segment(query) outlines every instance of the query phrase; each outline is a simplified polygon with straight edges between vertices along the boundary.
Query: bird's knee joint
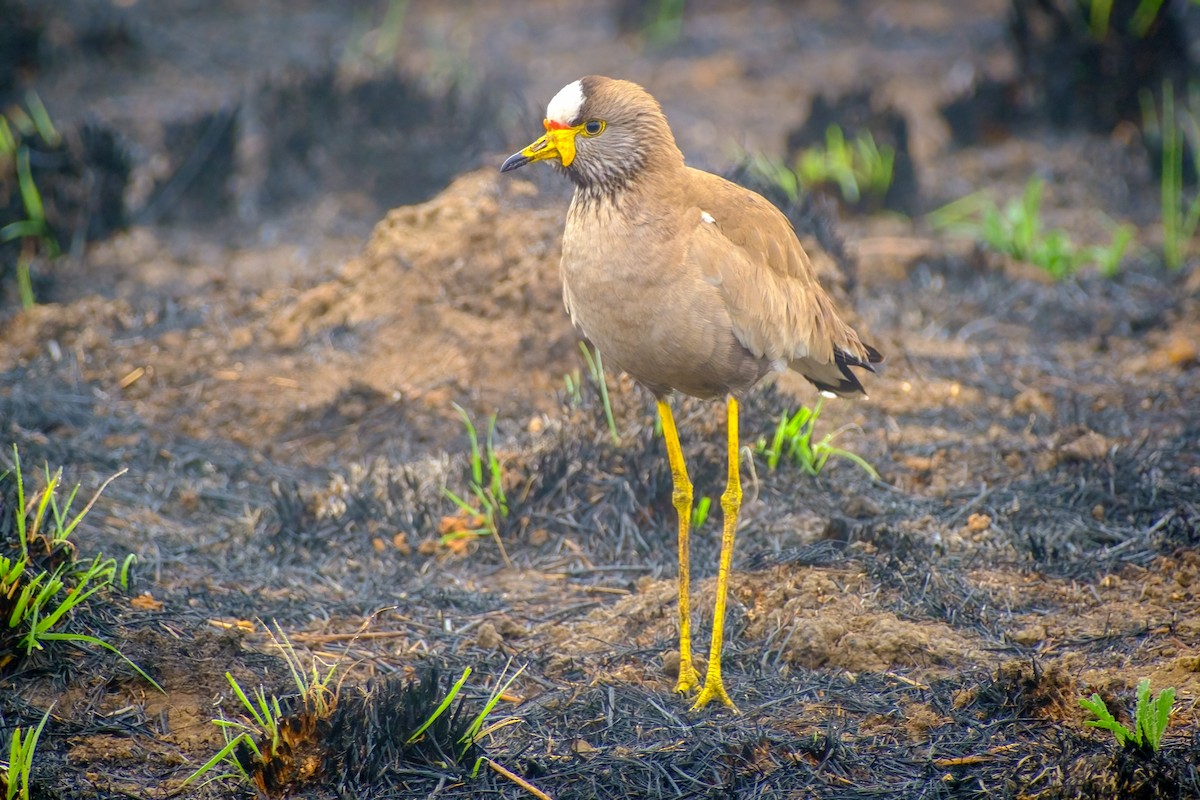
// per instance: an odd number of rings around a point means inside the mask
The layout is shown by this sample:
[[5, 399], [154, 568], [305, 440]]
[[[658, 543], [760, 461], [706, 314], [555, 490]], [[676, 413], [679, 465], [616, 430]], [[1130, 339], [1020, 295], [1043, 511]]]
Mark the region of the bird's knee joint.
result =
[[723, 494], [721, 500], [722, 509], [727, 514], [735, 512], [740, 508], [742, 497], [742, 493], [739, 488], [729, 488]]
[[676, 486], [673, 491], [672, 496], [673, 503], [676, 508], [685, 506], [690, 508], [693, 501], [693, 492], [690, 484], [685, 486]]

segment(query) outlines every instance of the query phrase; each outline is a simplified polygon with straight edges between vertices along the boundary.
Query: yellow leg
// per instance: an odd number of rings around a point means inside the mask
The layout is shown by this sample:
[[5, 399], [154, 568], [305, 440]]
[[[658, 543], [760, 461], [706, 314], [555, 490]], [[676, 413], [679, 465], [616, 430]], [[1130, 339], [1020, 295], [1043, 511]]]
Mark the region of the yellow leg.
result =
[[674, 691], [682, 693], [690, 692], [699, 685], [698, 677], [693, 665], [690, 636], [690, 615], [689, 584], [690, 580], [689, 535], [693, 495], [691, 482], [688, 476], [671, 408], [665, 400], [659, 400], [658, 404], [673, 482], [673, 504], [677, 513], [678, 523], [679, 573], [678, 580], [679, 594], [678, 607], [679, 611], [680, 653], [679, 677]]
[[729, 572], [731, 568], [738, 514], [742, 498], [740, 482], [739, 437], [738, 428], [738, 404], [736, 398], [729, 396], [727, 406], [728, 442], [728, 481], [726, 490], [722, 496], [722, 507], [724, 515], [724, 525], [718, 575], [711, 644], [705, 683], [693, 706], [693, 710], [701, 708], [716, 698], [736, 712], [737, 708], [727, 693], [721, 677], [721, 661], [723, 632]]

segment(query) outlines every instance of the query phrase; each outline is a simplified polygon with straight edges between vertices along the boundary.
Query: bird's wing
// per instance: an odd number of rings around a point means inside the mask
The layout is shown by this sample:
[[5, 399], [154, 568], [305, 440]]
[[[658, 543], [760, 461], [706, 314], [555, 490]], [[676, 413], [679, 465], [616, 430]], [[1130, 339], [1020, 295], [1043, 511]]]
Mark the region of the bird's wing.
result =
[[833, 302], [816, 279], [814, 268], [785, 216], [760, 195], [709, 173], [689, 169], [693, 184], [690, 188], [697, 220], [688, 249], [688, 261], [709, 281], [720, 288], [737, 338], [754, 355], [797, 368], [821, 387], [821, 376], [808, 375], [802, 363], [835, 368], [833, 374], [844, 373], [842, 362], [863, 366], [880, 359], [878, 353], [863, 344], [856, 333], [840, 319]]

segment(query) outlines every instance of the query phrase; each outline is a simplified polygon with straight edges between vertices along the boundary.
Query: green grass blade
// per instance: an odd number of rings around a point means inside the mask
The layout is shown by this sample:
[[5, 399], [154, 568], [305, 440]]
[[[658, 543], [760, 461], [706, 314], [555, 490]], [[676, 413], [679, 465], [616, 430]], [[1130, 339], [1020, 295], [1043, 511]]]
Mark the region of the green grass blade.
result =
[[6, 242], [24, 238], [38, 238], [46, 235], [47, 230], [43, 222], [32, 220], [23, 220], [6, 225], [0, 229], [0, 241]]
[[1107, 38], [1113, 0], [1090, 0], [1089, 28], [1093, 37], [1098, 40]]
[[51, 475], [47, 467], [46, 474], [46, 484], [36, 506], [32, 528], [29, 534], [30, 538], [35, 538], [41, 532], [46, 515], [58, 485], [61, 480], [62, 474], [61, 468]]
[[588, 347], [586, 342], [580, 341], [578, 344], [593, 381], [597, 382], [600, 374], [599, 369], [592, 351]]
[[[51, 492], [50, 503], [50, 509], [53, 520], [53, 529], [50, 534], [56, 542], [67, 537], [59, 536], [64, 527], [64, 518], [69, 512], [79, 488], [77, 483], [69, 494], [64, 503], [60, 506], [55, 495]], [[58, 476], [61, 480], [61, 468]]]
[[471, 485], [472, 492], [480, 502], [481, 507], [489, 518], [494, 518], [496, 510], [496, 505], [492, 498], [485, 489], [477, 485]]
[[1161, 8], [1163, 0], [1141, 0], [1129, 21], [1129, 29], [1139, 40], [1146, 36], [1157, 17]]
[[424, 723], [406, 740], [405, 744], [412, 744], [446, 711], [462, 688], [471, 673], [471, 667], [466, 667], [460, 679], [455, 683], [436, 709]]
[[14, 442], [12, 447], [14, 462], [13, 471], [15, 475], [17, 495], [17, 506], [15, 510], [15, 518], [22, 558], [23, 561], [28, 562], [28, 543], [26, 533], [26, 512], [24, 486], [20, 458], [17, 446]]
[[494, 412], [490, 417], [486, 443], [491, 492], [496, 501], [502, 517], [507, 517], [508, 513], [507, 499], [503, 486], [503, 471], [501, 463], [496, 453], [494, 444], [496, 421], [497, 417]]
[[456, 403], [451, 404], [465, 425], [469, 439], [471, 454], [470, 458], [472, 477], [475, 484], [482, 485], [483, 479], [482, 461], [477, 433], [469, 415], [464, 408]]
[[0, 556], [0, 587], [8, 587], [16, 584], [23, 574], [27, 564], [19, 558], [11, 560], [4, 556]]
[[269, 704], [264, 690], [260, 687], [258, 693], [259, 700], [269, 723], [268, 730], [271, 736], [272, 752], [278, 751], [280, 742], [280, 721], [284, 716], [278, 699], [275, 695], [271, 695]]
[[874, 480], [881, 480], [878, 472], [862, 457], [852, 452], [839, 448], [831, 448], [828, 449], [830, 453], [849, 460], [856, 464]]
[[10, 158], [15, 155], [17, 144], [10, 125], [6, 117], [0, 114], [0, 155]]
[[1163, 235], [1164, 262], [1169, 269], [1176, 269], [1182, 262], [1182, 255], [1180, 247], [1181, 227], [1179, 200], [1182, 190], [1182, 149], [1179, 138], [1174, 105], [1173, 87], [1168, 79], [1163, 82], [1162, 100], [1163, 104], [1162, 119], [1162, 154], [1161, 207]]
[[73, 589], [68, 591], [67, 595], [49, 614], [41, 616], [41, 609], [48, 605], [51, 598], [47, 598], [47, 602], [33, 604], [38, 611], [37, 617], [31, 628], [30, 635], [40, 639], [52, 629], [61, 618], [93, 594], [99, 587], [94, 587], [84, 595]]
[[487, 718], [498, 703], [501, 697], [522, 673], [526, 669], [524, 665], [505, 681], [504, 677], [511, 662], [511, 658], [497, 682], [497, 688], [492, 693], [481, 712], [474, 718], [466, 733], [460, 738], [459, 743], [464, 745], [464, 749], [474, 742]]
[[10, 743], [10, 753], [6, 778], [7, 785], [6, 800], [20, 799], [26, 800], [30, 797], [29, 784], [37, 744], [54, 706], [53, 702], [43, 716], [36, 728], [31, 732], [27, 730], [23, 732], [20, 727], [15, 729]]
[[692, 512], [692, 516], [691, 521], [693, 529], [698, 530], [703, 527], [708, 518], [711, 507], [711, 498], [705, 494], [698, 500], [696, 505]]
[[49, 114], [39, 95], [31, 90], [26, 93], [26, 105], [38, 134], [45, 143], [51, 147], [58, 147], [61, 142], [61, 136], [53, 125]]
[[1123, 257], [1134, 237], [1134, 229], [1132, 225], [1124, 224], [1114, 229], [1112, 239], [1108, 247], [1102, 247], [1094, 248], [1090, 255], [1090, 259], [1096, 264], [1099, 271], [1105, 277], [1113, 277], [1119, 272]]
[[36, 222], [45, 222], [45, 216], [41, 196], [33, 179], [30, 163], [29, 148], [22, 147], [18, 150], [17, 159], [17, 171], [19, 188], [29, 219]]
[[796, 158], [791, 167], [784, 163], [763, 155], [757, 155], [752, 158], [750, 164], [750, 172], [766, 182], [780, 189], [790, 202], [796, 202], [800, 195], [801, 187], [805, 180], [802, 174], [804, 168], [803, 163], [805, 153]]
[[442, 489], [443, 494], [465, 512], [473, 516], [482, 516], [482, 511], [478, 508], [470, 504], [447, 487]]
[[[38, 574], [31, 580], [25, 583], [14, 605], [10, 616], [9, 627], [15, 627], [22, 622], [30, 622], [36, 626], [36, 618], [40, 608], [48, 602], [51, 597], [62, 587], [61, 581], [48, 573], [43, 572]], [[27, 643], [26, 653], [30, 652], [33, 648]]]
[[250, 714], [258, 726], [264, 730], [267, 726], [267, 722], [258, 712], [255, 705], [245, 693], [231, 673], [227, 671], [225, 675], [236, 696], [243, 706]]
[[594, 355], [590, 352], [585, 342], [580, 342], [579, 345], [594, 381], [600, 393], [607, 426], [614, 444], [619, 446], [620, 442], [609, 397], [605, 372], [600, 351], [596, 349]]
[[126, 557], [122, 563], [119, 575], [119, 584], [122, 590], [127, 591], [129, 588], [129, 578], [131, 569], [137, 562], [137, 555], [130, 553]]
[[978, 227], [978, 219], [972, 222], [967, 222], [979, 217], [988, 204], [988, 200], [984, 192], [979, 191], [950, 202], [927, 214], [926, 219], [934, 229], [943, 229], [953, 232], [974, 234]]
[[[220, 751], [183, 781], [178, 787], [182, 789], [208, 772], [223, 761], [230, 757], [239, 744], [244, 740], [253, 745], [253, 738], [248, 734], [243, 732], [228, 742]], [[231, 759], [235, 764], [237, 759]]]
[[23, 245], [17, 261], [17, 274], [18, 290], [22, 309], [29, 310], [35, 306], [35, 299], [30, 268], [33, 262], [32, 253], [28, 247]]
[[46, 633], [41, 636], [42, 640], [53, 641], [84, 642], [105, 649], [119, 657], [144, 679], [162, 694], [166, 694], [165, 690], [141, 668], [111, 644], [95, 637], [81, 634], [61, 633]]
[[782, 454], [783, 441], [788, 423], [788, 416], [787, 412], [783, 412], [779, 423], [776, 428], [772, 441], [771, 449], [768, 456], [768, 468], [771, 472], [775, 471], [777, 467]]
[[1033, 248], [1039, 236], [1041, 227], [1040, 214], [1040, 207], [1044, 185], [1044, 181], [1035, 177], [1028, 182], [1023, 198], [1018, 219], [1017, 236], [1018, 245], [1024, 253], [1028, 254]]

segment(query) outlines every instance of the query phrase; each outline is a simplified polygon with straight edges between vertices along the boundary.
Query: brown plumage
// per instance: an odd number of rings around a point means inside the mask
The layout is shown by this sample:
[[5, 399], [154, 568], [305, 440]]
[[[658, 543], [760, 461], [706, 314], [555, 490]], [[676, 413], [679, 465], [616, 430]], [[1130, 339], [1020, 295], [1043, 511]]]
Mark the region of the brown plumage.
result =
[[793, 368], [823, 391], [847, 397], [866, 394], [851, 367], [870, 369], [883, 358], [840, 318], [786, 217], [760, 195], [709, 173], [687, 167], [658, 103], [640, 85], [592, 75], [565, 86], [548, 105], [545, 135], [504, 163], [504, 172], [537, 160], [556, 159], [576, 187], [564, 230], [561, 267], [565, 305], [574, 323], [598, 348], [608, 363], [625, 371], [658, 396], [675, 483], [680, 530], [680, 584], [681, 670], [678, 690], [694, 689], [688, 634], [687, 546], [691, 491], [666, 397], [673, 390], [702, 398], [729, 396], [730, 482], [724, 501], [726, 521], [709, 674], [696, 706], [717, 698], [732, 706], [720, 680], [720, 630], [740, 492], [737, 461], [737, 398], [771, 371]]

